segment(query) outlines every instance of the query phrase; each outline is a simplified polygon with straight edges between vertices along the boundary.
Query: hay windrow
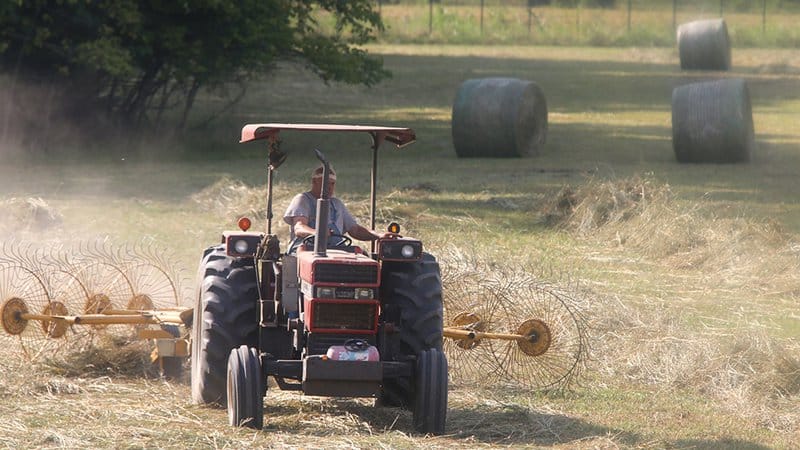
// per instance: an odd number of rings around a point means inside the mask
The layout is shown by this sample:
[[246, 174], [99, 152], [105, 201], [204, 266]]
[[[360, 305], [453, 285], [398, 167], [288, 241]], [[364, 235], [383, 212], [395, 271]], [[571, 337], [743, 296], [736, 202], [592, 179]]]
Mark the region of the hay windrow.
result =
[[691, 391], [711, 399], [728, 409], [771, 429], [797, 432], [800, 415], [794, 406], [800, 397], [800, 347], [796, 342], [770, 337], [762, 325], [748, 321], [737, 325], [734, 332], [728, 327], [714, 327], [712, 323], [700, 330], [687, 326], [686, 314], [654, 301], [635, 309], [616, 299], [600, 296], [587, 313], [593, 332], [593, 358], [588, 368], [588, 373], [601, 374], [600, 379], [605, 383], [623, 386], [640, 385], [656, 387], [660, 391]]
[[0, 207], [3, 211], [3, 219], [0, 223], [0, 229], [4, 234], [22, 230], [41, 231], [61, 225], [63, 221], [63, 216], [58, 210], [50, 205], [47, 201], [40, 197], [28, 197], [24, 198], [12, 197], [0, 201]]
[[565, 186], [543, 210], [544, 222], [576, 234], [580, 237], [607, 248], [630, 251], [648, 260], [678, 270], [710, 277], [720, 283], [742, 286], [761, 291], [774, 289], [776, 282], [787, 286], [800, 280], [800, 263], [789, 235], [775, 222], [757, 220], [743, 216], [724, 216], [715, 212], [711, 204], [704, 199], [688, 204], [678, 202], [669, 185], [658, 181], [650, 176], [633, 176], [628, 178], [616, 180], [591, 179], [581, 186]]
[[152, 344], [146, 341], [104, 334], [97, 339], [88, 343], [81, 348], [73, 349], [55, 358], [51, 358], [43, 362], [44, 367], [54, 374], [66, 377], [94, 377], [101, 376], [158, 378], [158, 365], [153, 364], [150, 359]]
[[636, 176], [619, 180], [589, 180], [585, 185], [564, 187], [545, 209], [546, 220], [609, 255], [624, 255], [637, 262], [632, 268], [633, 280], [646, 273], [649, 267], [659, 267], [680, 281], [660, 295], [664, 298], [634, 296], [626, 292], [596, 296], [587, 312], [593, 337], [593, 356], [587, 373], [603, 374], [599, 379], [611, 384], [656, 386], [661, 390], [690, 390], [714, 399], [721, 405], [771, 429], [796, 431], [800, 415], [792, 405], [800, 396], [800, 347], [795, 340], [776, 338], [770, 332], [770, 324], [759, 319], [759, 309], [766, 307], [754, 302], [734, 315], [741, 317], [734, 323], [729, 319], [698, 316], [698, 309], [679, 300], [681, 294], [691, 298], [697, 291], [720, 292], [730, 295], [777, 296], [795, 291], [800, 283], [800, 259], [791, 238], [776, 224], [742, 216], [726, 217], [716, 214], [705, 198], [688, 205], [679, 203], [669, 186], [650, 177]]
[[[213, 184], [191, 196], [191, 200], [200, 206], [224, 217], [235, 217], [246, 216], [256, 219], [264, 219], [266, 206], [266, 189], [262, 187], [252, 187], [239, 180], [223, 177]], [[289, 191], [285, 190], [274, 190], [276, 204], [282, 204], [281, 200], [285, 200], [288, 205]]]

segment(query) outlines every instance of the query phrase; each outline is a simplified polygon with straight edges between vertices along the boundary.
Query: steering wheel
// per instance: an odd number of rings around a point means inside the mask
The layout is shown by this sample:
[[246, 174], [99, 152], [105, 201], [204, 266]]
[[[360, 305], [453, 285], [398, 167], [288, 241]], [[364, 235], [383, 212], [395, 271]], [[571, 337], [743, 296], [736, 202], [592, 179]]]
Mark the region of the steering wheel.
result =
[[[339, 238], [339, 242], [335, 245], [330, 245], [330, 248], [344, 248], [352, 246], [352, 239], [346, 236], [339, 234], [333, 233], [328, 236], [329, 241], [329, 245], [331, 238]], [[302, 240], [302, 244], [304, 248], [312, 247], [313, 248], [315, 240], [315, 235], [311, 235], [307, 236]]]

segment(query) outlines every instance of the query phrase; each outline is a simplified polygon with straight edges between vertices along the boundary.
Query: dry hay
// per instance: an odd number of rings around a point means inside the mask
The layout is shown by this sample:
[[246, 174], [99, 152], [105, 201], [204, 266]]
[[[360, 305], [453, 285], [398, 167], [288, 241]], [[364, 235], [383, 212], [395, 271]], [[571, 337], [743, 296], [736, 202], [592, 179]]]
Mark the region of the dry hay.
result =
[[454, 148], [458, 157], [516, 157], [539, 154], [545, 145], [548, 126], [548, 113], [545, 96], [542, 90], [535, 82], [511, 78], [483, 78], [465, 80], [459, 88], [453, 105], [451, 128]]
[[573, 232], [602, 246], [636, 251], [632, 253], [676, 270], [694, 274], [701, 274], [720, 284], [744, 287], [765, 292], [774, 290], [776, 285], [789, 286], [799, 281], [800, 267], [799, 252], [787, 234], [775, 222], [754, 220], [746, 217], [723, 217], [712, 210], [709, 203], [701, 201], [690, 205], [682, 205], [677, 202], [668, 185], [647, 176], [635, 176], [618, 180], [606, 180], [592, 179], [578, 187], [565, 186], [551, 203], [543, 206], [545, 221], [549, 224]]
[[672, 144], [677, 161], [684, 163], [734, 163], [750, 161], [756, 146], [751, 101], [746, 79], [737, 78], [727, 78], [719, 80], [691, 83], [674, 88], [672, 95]]
[[[594, 335], [593, 346], [594, 357], [588, 369], [604, 383], [618, 386], [641, 385], [652, 386], [661, 391], [677, 390], [692, 391], [714, 400], [725, 407], [770, 429], [797, 431], [800, 415], [795, 407], [800, 395], [800, 347], [794, 342], [769, 337], [764, 327], [749, 320], [730, 328], [707, 325], [700, 330], [688, 326], [694, 318], [653, 300], [634, 308], [615, 298], [606, 297], [594, 304], [588, 314]], [[702, 322], [714, 322], [709, 317]]]
[[726, 24], [724, 19], [707, 19], [681, 24], [678, 28], [677, 33], [681, 70], [717, 70], [726, 71], [731, 69], [731, 55], [730, 40]]
[[741, 217], [727, 218], [713, 213], [706, 203], [680, 206], [667, 186], [650, 178], [638, 177], [611, 181], [591, 180], [580, 187], [565, 187], [545, 210], [549, 222], [587, 241], [592, 248], [613, 256], [606, 260], [622, 260], [622, 256], [636, 262], [631, 279], [647, 276], [648, 268], [657, 266], [678, 280], [677, 285], [649, 295], [675, 298], [671, 303], [654, 297], [639, 298], [626, 292], [597, 297], [587, 312], [593, 334], [593, 357], [589, 372], [601, 374], [600, 379], [609, 384], [643, 384], [665, 389], [694, 390], [769, 428], [796, 431], [800, 418], [795, 406], [800, 394], [800, 347], [796, 341], [770, 336], [770, 324], [762, 322], [764, 304], [736, 301], [730, 306], [737, 308], [734, 319], [707, 317], [692, 307], [692, 299], [699, 292], [719, 293], [727, 297], [792, 298], [799, 280], [800, 260], [796, 246], [777, 225]]
[[158, 365], [151, 362], [152, 342], [106, 334], [97, 339], [87, 343], [81, 348], [77, 348], [58, 358], [43, 360], [42, 365], [51, 373], [66, 377], [95, 377], [102, 376], [155, 378], [159, 376]]
[[[256, 219], [264, 219], [266, 207], [266, 188], [261, 187], [257, 188], [248, 186], [244, 182], [224, 177], [194, 195], [190, 198], [205, 210], [211, 211], [223, 217], [237, 217], [246, 216]], [[288, 205], [288, 193], [276, 190], [274, 192], [276, 203], [279, 197], [285, 197]]]
[[0, 207], [4, 211], [3, 215], [3, 219], [0, 223], [0, 231], [6, 234], [23, 230], [41, 231], [61, 224], [63, 220], [61, 213], [40, 197], [33, 197], [21, 198], [13, 197], [4, 200], [0, 200]]

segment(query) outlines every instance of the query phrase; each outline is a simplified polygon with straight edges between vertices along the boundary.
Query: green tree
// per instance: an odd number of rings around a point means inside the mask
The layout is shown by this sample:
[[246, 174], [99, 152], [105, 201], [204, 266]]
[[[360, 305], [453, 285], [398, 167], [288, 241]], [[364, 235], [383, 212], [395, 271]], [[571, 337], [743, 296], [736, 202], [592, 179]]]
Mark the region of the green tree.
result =
[[[182, 129], [199, 90], [234, 82], [243, 86], [246, 81], [270, 70], [278, 60], [291, 59], [302, 61], [323, 79], [371, 85], [390, 75], [383, 68], [381, 60], [368, 54], [358, 46], [369, 41], [383, 26], [371, 0], [4, 0], [0, 6], [0, 69], [13, 77], [23, 77], [63, 88], [61, 115], [79, 121], [99, 112], [121, 125], [145, 126], [159, 121], [165, 110], [180, 110], [178, 127]], [[321, 27], [321, 19], [334, 25]]]

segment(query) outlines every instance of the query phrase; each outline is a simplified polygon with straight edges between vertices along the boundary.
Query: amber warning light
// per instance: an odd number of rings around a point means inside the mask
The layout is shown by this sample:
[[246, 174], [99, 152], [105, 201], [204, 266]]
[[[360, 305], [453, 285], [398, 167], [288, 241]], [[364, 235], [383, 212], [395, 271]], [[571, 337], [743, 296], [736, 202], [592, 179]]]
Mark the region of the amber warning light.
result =
[[400, 232], [400, 225], [394, 222], [392, 222], [388, 227], [388, 231], [391, 233], [395, 234], [399, 234]]
[[243, 231], [247, 231], [251, 226], [251, 221], [248, 217], [243, 217], [238, 220], [238, 224], [239, 228]]

